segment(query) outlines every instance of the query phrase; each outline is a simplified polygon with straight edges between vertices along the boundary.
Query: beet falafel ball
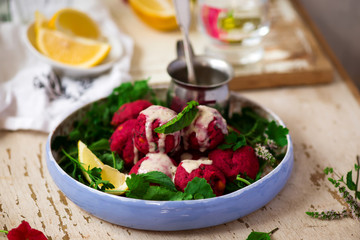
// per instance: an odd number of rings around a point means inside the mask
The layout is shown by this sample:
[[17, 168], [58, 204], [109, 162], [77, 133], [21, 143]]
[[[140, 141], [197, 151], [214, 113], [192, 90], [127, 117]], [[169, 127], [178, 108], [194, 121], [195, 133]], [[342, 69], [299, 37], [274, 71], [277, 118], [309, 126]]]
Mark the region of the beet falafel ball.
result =
[[170, 134], [156, 133], [154, 129], [166, 123], [176, 116], [176, 113], [172, 110], [161, 106], [153, 105], [148, 108], [142, 111], [139, 115], [137, 119], [137, 123], [134, 129], [134, 142], [139, 151], [145, 154], [157, 152], [168, 153], [172, 151], [177, 148], [180, 142], [180, 131], [175, 132]]
[[176, 165], [175, 161], [167, 156], [166, 154], [162, 153], [148, 153], [147, 155], [134, 165], [130, 171], [130, 174], [134, 174], [132, 173], [138, 174], [145, 173], [153, 171], [157, 171], [162, 172], [168, 176], [169, 176], [172, 180], [176, 171]]
[[228, 133], [226, 121], [216, 109], [201, 105], [197, 107], [199, 110], [195, 118], [190, 125], [182, 130], [183, 141], [185, 150], [191, 149], [198, 150], [202, 152], [208, 150], [213, 149], [224, 140], [224, 136]]
[[229, 181], [234, 181], [236, 177], [239, 173], [243, 176], [247, 176], [255, 180], [257, 174], [259, 170], [259, 163], [254, 150], [251, 146], [243, 146], [235, 151], [228, 149], [225, 150], [217, 149], [214, 150], [209, 153], [209, 159], [213, 160], [213, 165], [219, 168], [224, 174]]
[[134, 146], [132, 137], [133, 135], [133, 130], [136, 124], [136, 119], [131, 119], [126, 121], [122, 124], [118, 126], [112, 135], [109, 141], [110, 141], [110, 147], [111, 151], [114, 151], [124, 160], [125, 166], [129, 168], [133, 166], [133, 165], [137, 160], [143, 156], [143, 154], [139, 152], [138, 151]]
[[179, 191], [184, 191], [188, 183], [196, 177], [203, 178], [209, 183], [215, 195], [218, 196], [222, 195], [225, 189], [226, 179], [224, 175], [221, 170], [216, 167], [212, 164], [212, 160], [206, 159], [200, 159], [198, 160], [183, 160], [179, 165], [176, 171], [174, 182], [176, 187]]
[[146, 100], [136, 100], [136, 101], [128, 103], [123, 104], [114, 114], [111, 123], [112, 126], [116, 127], [127, 120], [132, 119], [136, 119], [141, 111], [147, 108], [152, 105], [152, 103]]

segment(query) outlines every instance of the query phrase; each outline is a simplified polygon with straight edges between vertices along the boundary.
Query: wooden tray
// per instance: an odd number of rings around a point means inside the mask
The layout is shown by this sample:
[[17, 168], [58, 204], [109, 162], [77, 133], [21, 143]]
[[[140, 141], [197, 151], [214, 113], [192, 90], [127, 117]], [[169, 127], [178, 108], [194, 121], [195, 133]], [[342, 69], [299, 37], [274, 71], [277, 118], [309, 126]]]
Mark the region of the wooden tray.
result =
[[265, 51], [264, 59], [256, 64], [241, 67], [239, 66], [235, 67], [235, 76], [234, 80], [230, 82], [230, 89], [236, 90], [283, 86], [307, 84], [315, 84], [332, 82], [333, 78], [333, 68], [329, 60], [321, 49], [321, 47], [294, 8], [289, 0], [271, 0], [270, 14], [272, 23], [270, 33], [264, 38], [263, 43]]
[[[270, 15], [272, 22], [270, 33], [263, 40], [265, 51], [264, 59], [256, 64], [235, 67], [235, 79], [229, 83], [231, 90], [239, 90], [308, 84], [327, 83], [333, 81], [333, 68], [320, 46], [292, 4], [290, 0], [271, 0]], [[130, 73], [134, 80], [147, 78], [151, 78], [150, 83], [155, 85], [169, 84], [170, 78], [166, 71], [167, 65], [176, 58], [176, 41], [182, 38], [180, 31], [164, 32], [157, 31], [148, 27], [147, 25], [140, 21], [127, 5], [123, 4], [124, 6], [117, 10], [121, 12], [116, 19], [121, 29], [132, 37], [135, 43], [134, 56], [131, 66]], [[196, 16], [194, 12], [192, 19], [192, 26], [190, 30], [190, 39], [193, 45], [195, 53], [202, 55], [208, 42], [204, 35], [197, 30], [196, 23]], [[126, 25], [127, 22], [131, 22], [131, 25]]]

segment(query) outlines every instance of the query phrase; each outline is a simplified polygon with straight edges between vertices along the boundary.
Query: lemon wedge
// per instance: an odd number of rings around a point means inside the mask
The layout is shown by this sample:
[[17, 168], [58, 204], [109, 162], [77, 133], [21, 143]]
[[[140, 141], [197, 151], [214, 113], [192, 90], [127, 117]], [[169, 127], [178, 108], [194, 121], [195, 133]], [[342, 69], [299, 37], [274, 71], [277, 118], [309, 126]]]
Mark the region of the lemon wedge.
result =
[[82, 67], [87, 68], [94, 66], [98, 64], [104, 60], [108, 54], [111, 48], [109, 44], [84, 38], [77, 37], [73, 37], [58, 31], [53, 30], [44, 28], [40, 28], [37, 35], [36, 42], [38, 48], [40, 52], [52, 59], [56, 61], [74, 66]]
[[55, 13], [48, 23], [49, 27], [56, 30], [69, 34], [80, 37], [88, 38], [96, 40], [101, 38], [101, 32], [98, 26], [88, 15], [83, 12], [74, 9], [68, 8], [64, 8]]
[[37, 36], [37, 32], [38, 34], [40, 28], [47, 28], [48, 26], [48, 20], [46, 18], [41, 12], [37, 11], [35, 13], [35, 33]]
[[[90, 149], [82, 142], [78, 140], [78, 155], [79, 161], [85, 169], [91, 169], [95, 167], [102, 169], [101, 176], [102, 180], [109, 181], [116, 188], [104, 191], [116, 195], [120, 195], [124, 193], [128, 188], [126, 182], [127, 175], [118, 171], [118, 170], [107, 165], [102, 163]], [[89, 176], [84, 170], [83, 173], [88, 182], [92, 182]]]
[[141, 20], [153, 28], [159, 30], [167, 31], [176, 29], [178, 25], [177, 24], [175, 14], [175, 10], [173, 5], [172, 0], [128, 0], [131, 7]]
[[[78, 158], [80, 163], [83, 164], [84, 168], [86, 169], [90, 169], [94, 168], [94, 167], [103, 169], [104, 165], [91, 151], [83, 142], [79, 141], [78, 142]], [[88, 182], [91, 182], [91, 180], [88, 174], [84, 171], [83, 172], [83, 173]]]

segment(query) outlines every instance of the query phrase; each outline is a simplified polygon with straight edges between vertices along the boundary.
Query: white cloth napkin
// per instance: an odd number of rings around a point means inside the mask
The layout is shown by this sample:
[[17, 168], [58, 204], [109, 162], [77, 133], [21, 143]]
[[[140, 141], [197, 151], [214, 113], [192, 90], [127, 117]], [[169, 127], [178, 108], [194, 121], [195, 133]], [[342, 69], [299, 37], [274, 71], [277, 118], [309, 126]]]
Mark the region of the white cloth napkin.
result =
[[[65, 117], [80, 107], [110, 94], [113, 88], [117, 87], [123, 82], [132, 80], [128, 74], [133, 50], [133, 42], [131, 38], [120, 31], [114, 22], [105, 6], [98, 0], [88, 1], [74, 1], [71, 7], [80, 9], [82, 11], [86, 12], [99, 24], [100, 28], [106, 25], [106, 29], [110, 31], [121, 43], [124, 51], [120, 59], [115, 63], [110, 71], [96, 78], [92, 78], [72, 79], [68, 77], [62, 77], [59, 79], [52, 70], [50, 66], [39, 60], [29, 52], [25, 45], [22, 35], [26, 26], [15, 21], [7, 23], [0, 23], [0, 129], [16, 130], [23, 129], [28, 129], [49, 132]], [[62, 88], [56, 90], [49, 88], [50, 81], [60, 81]]]

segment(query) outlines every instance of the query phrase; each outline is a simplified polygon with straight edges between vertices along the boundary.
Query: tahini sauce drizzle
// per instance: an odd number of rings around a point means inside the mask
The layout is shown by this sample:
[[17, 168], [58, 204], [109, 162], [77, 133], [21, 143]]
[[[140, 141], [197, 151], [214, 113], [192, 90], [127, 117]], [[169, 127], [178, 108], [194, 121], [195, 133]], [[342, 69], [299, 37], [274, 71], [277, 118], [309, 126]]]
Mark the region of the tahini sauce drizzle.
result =
[[144, 160], [141, 164], [138, 170], [138, 173], [145, 173], [153, 171], [159, 171], [164, 173], [171, 178], [173, 178], [176, 171], [176, 167], [172, 162], [171, 160], [166, 154], [162, 153], [149, 153], [145, 156], [149, 158], [145, 160]]
[[221, 130], [224, 135], [228, 133], [227, 129], [227, 125], [226, 121], [216, 109], [207, 106], [201, 105], [197, 107], [199, 110], [195, 119], [188, 127], [185, 131], [184, 136], [183, 134], [184, 140], [184, 147], [187, 151], [188, 147], [188, 138], [192, 132], [195, 132], [198, 141], [200, 146], [200, 151], [202, 152], [206, 151], [209, 145], [209, 140], [207, 128], [211, 121], [216, 120], [216, 126]]
[[210, 160], [206, 158], [202, 158], [198, 160], [183, 160], [181, 161], [182, 165], [181, 165], [186, 171], [186, 172], [190, 174], [193, 170], [198, 169], [201, 164], [210, 165], [212, 164], [212, 160]]
[[[153, 105], [139, 113], [146, 116], [145, 130], [146, 136], [147, 141], [149, 145], [149, 152], [156, 152], [156, 144], [153, 140], [152, 129], [152, 124], [157, 118], [160, 122], [160, 125], [167, 123], [170, 120], [175, 117], [176, 117], [176, 112], [170, 109], [161, 106]], [[166, 134], [164, 134], [160, 133], [159, 135], [158, 133], [159, 138], [158, 143], [158, 152], [164, 152], [165, 150], [165, 142]], [[175, 133], [169, 134], [166, 135], [174, 135], [174, 136], [175, 140], [175, 145], [177, 146], [179, 142], [179, 137], [176, 137], [175, 135], [179, 135], [179, 132]]]

